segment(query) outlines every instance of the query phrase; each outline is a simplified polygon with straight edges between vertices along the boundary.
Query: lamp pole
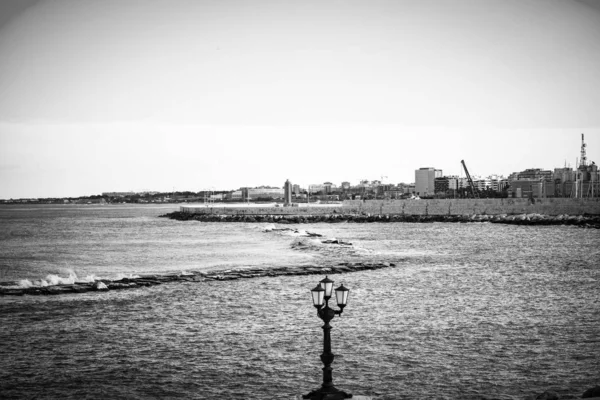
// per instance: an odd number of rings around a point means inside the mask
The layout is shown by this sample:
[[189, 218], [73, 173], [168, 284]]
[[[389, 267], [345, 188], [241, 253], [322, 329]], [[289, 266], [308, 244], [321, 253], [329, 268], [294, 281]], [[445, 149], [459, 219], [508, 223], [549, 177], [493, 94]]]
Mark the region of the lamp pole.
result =
[[329, 322], [333, 319], [335, 315], [341, 315], [347, 303], [349, 290], [342, 285], [335, 290], [335, 295], [339, 310], [335, 310], [329, 307], [328, 303], [331, 297], [334, 282], [326, 277], [311, 291], [313, 304], [317, 310], [318, 316], [325, 322], [322, 327], [324, 335], [323, 348], [323, 352], [320, 357], [324, 365], [323, 369], [323, 382], [320, 388], [312, 391], [302, 397], [303, 399], [320, 400], [336, 400], [352, 398], [352, 394], [339, 390], [333, 385], [332, 378], [332, 370], [331, 365], [335, 357], [331, 350], [331, 339], [330, 332], [332, 328]]

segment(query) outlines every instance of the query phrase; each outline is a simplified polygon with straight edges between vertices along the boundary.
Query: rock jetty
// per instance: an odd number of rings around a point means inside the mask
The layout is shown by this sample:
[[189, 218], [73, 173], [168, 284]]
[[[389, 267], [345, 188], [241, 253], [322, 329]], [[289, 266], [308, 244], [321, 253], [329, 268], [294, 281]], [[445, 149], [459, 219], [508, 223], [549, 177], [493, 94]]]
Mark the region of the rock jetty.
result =
[[480, 214], [466, 215], [387, 215], [363, 213], [359, 214], [342, 214], [336, 213], [320, 215], [232, 215], [198, 214], [177, 211], [159, 216], [182, 221], [223, 222], [262, 222], [287, 224], [294, 223], [318, 223], [322, 222], [331, 223], [385, 223], [394, 222], [417, 223], [448, 222], [460, 223], [477, 222], [483, 222], [518, 225], [569, 225], [590, 228], [600, 229], [600, 215], [560, 215], [554, 216], [539, 214], [523, 214], [511, 215], [507, 214], [493, 215]]
[[85, 282], [70, 284], [61, 284], [57, 285], [20, 287], [12, 286], [0, 286], [0, 296], [45, 295], [53, 295], [129, 289], [153, 286], [166, 283], [189, 282], [224, 281], [262, 277], [314, 275], [345, 273], [394, 267], [398, 264], [394, 262], [380, 262], [376, 263], [360, 262], [349, 262], [323, 267], [310, 265], [268, 268], [251, 267], [247, 268], [238, 268], [220, 271], [196, 272], [191, 272], [183, 274], [161, 275], [146, 275], [138, 277], [115, 280], [102, 279], [91, 282]]

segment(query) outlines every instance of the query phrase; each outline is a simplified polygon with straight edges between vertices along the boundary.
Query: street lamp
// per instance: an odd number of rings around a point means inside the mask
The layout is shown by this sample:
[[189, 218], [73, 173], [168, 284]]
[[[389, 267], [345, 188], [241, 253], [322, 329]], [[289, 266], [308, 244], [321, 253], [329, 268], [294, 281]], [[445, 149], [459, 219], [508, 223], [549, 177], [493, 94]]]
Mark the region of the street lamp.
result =
[[335, 289], [335, 294], [336, 300], [339, 310], [334, 310], [329, 307], [328, 303], [331, 297], [333, 288], [333, 281], [326, 276], [311, 292], [313, 304], [317, 310], [318, 316], [325, 322], [322, 327], [324, 334], [324, 342], [323, 352], [320, 358], [324, 365], [323, 372], [323, 382], [321, 387], [303, 396], [303, 399], [320, 400], [335, 400], [352, 398], [352, 394], [344, 392], [334, 387], [332, 381], [332, 371], [331, 364], [334, 359], [334, 355], [331, 351], [331, 340], [330, 333], [331, 327], [329, 323], [336, 315], [341, 315], [344, 308], [347, 304], [349, 290], [342, 285]]

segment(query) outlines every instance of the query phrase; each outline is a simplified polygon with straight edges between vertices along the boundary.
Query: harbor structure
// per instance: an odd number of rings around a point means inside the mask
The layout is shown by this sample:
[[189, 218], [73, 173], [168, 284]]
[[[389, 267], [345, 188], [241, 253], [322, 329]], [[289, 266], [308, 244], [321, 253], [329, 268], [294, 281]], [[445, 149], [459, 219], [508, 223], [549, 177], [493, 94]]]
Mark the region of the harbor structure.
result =
[[292, 204], [292, 191], [293, 193], [292, 187], [292, 183], [287, 179], [284, 185], [284, 206], [291, 206]]

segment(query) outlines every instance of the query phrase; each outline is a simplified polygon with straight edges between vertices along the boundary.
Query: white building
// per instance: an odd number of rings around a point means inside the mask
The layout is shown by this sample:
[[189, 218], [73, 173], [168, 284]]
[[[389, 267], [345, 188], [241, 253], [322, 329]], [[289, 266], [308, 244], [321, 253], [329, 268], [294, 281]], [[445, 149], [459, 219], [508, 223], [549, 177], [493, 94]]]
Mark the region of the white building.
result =
[[508, 182], [507, 179], [502, 176], [498, 175], [491, 175], [486, 178], [482, 179], [481, 178], [474, 181], [475, 186], [481, 191], [483, 191], [487, 189], [492, 190], [497, 192], [501, 192]]
[[457, 190], [459, 186], [459, 178], [456, 176], [449, 176], [447, 177], [448, 181], [448, 189], [451, 190]]
[[251, 199], [268, 198], [275, 199], [284, 197], [284, 188], [248, 188], [248, 198]]
[[322, 184], [310, 184], [309, 186], [309, 190], [311, 194], [314, 193], [318, 193], [320, 192], [324, 194], [331, 193], [331, 192], [336, 190], [337, 186], [334, 184], [330, 182], [326, 182]]
[[442, 170], [434, 169], [436, 168], [426, 167], [415, 170], [415, 192], [420, 196], [433, 196], [435, 192], [435, 186], [434, 184], [435, 178], [439, 178], [442, 177]]

